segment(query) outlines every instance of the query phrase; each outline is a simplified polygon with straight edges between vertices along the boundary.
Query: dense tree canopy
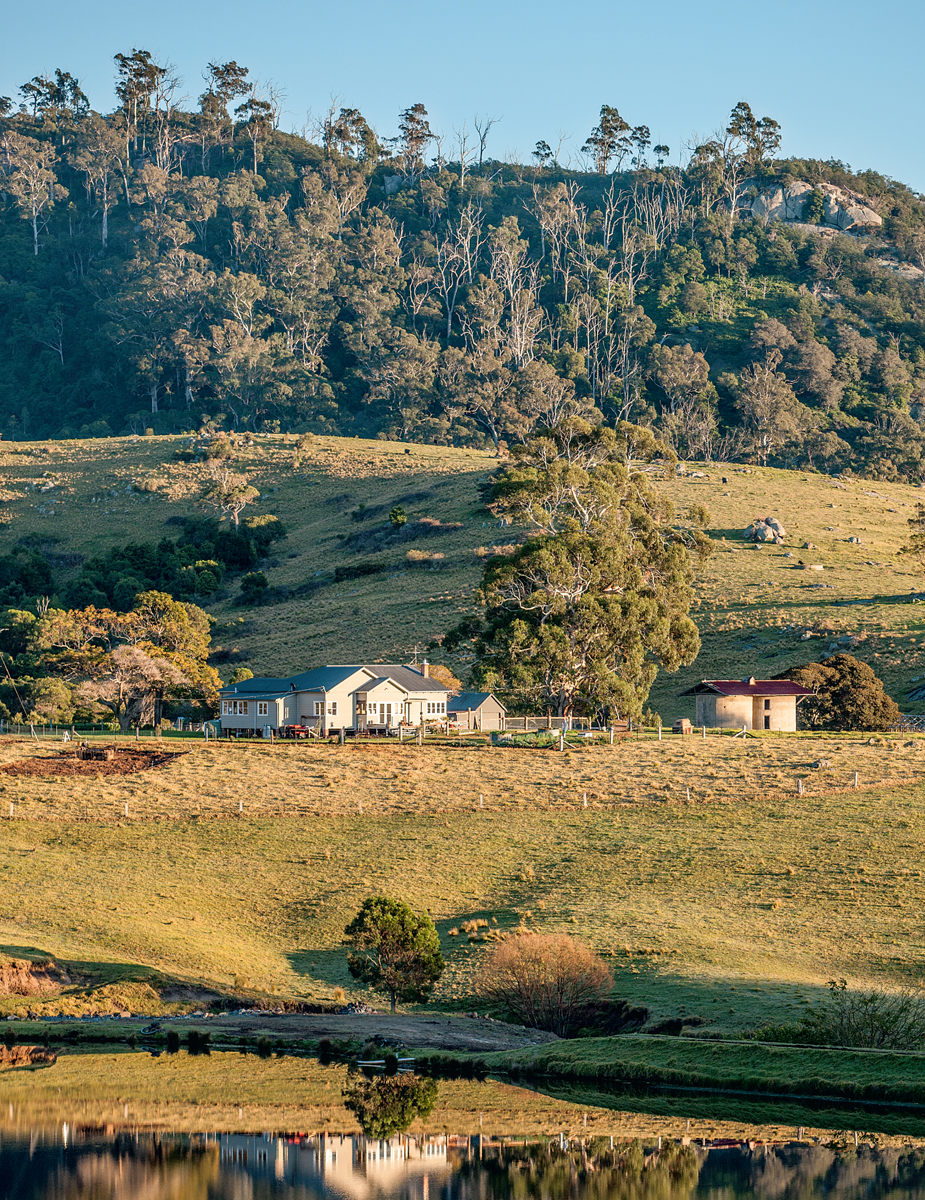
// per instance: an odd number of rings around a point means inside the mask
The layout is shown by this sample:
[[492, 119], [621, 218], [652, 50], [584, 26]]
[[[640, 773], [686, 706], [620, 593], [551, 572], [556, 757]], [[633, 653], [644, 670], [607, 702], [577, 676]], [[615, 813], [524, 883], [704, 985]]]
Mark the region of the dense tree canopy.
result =
[[869, 665], [846, 653], [838, 653], [822, 662], [792, 669], [782, 676], [813, 690], [816, 694], [801, 701], [798, 710], [800, 728], [823, 731], [881, 731], [889, 728], [900, 716], [898, 705], [884, 691], [883, 684]]
[[673, 455], [646, 430], [622, 422], [615, 428], [593, 426], [579, 417], [569, 417], [514, 450], [511, 464], [498, 471], [490, 492], [494, 510], [532, 528], [533, 534], [510, 555], [497, 556], [487, 562], [482, 587], [483, 617], [463, 623], [447, 636], [449, 649], [470, 640], [477, 660], [472, 673], [477, 687], [502, 692], [534, 710], [615, 718], [639, 717], [659, 667], [672, 671], [694, 660], [700, 647], [698, 631], [688, 615], [697, 557], [709, 554], [710, 542], [700, 533], [673, 525], [671, 505], [653, 487], [649, 476], [673, 463]]
[[[925, 266], [925, 205], [910, 190], [873, 172], [853, 174], [840, 162], [777, 160], [780, 126], [740, 101], [722, 133], [696, 147], [684, 167], [666, 167], [667, 146], [651, 147], [649, 129], [604, 103], [575, 164], [541, 138], [529, 167], [490, 158], [491, 119], [450, 139], [432, 126], [424, 104], [412, 103], [399, 115], [395, 137], [380, 137], [354, 108], [333, 109], [304, 137], [278, 128], [279, 97], [256, 86], [243, 64], [210, 62], [198, 108], [183, 106], [181, 80], [145, 48], [116, 54], [116, 106], [108, 115], [91, 111], [77, 79], [63, 69], [22, 84], [20, 111], [10, 99], [0, 109], [0, 433], [11, 439], [190, 429], [207, 416], [231, 426], [323, 431], [497, 447], [525, 439], [570, 404], [654, 427], [680, 456], [790, 463], [908, 478], [922, 475], [925, 439], [917, 418], [925, 386], [925, 290], [908, 272]], [[828, 183], [849, 189], [886, 221], [882, 230], [864, 238], [818, 231]], [[801, 224], [753, 216], [752, 202], [759, 192], [807, 179], [814, 189]], [[227, 477], [212, 490], [217, 505], [246, 501], [246, 485]]]
[[123, 730], [158, 719], [163, 700], [185, 698], [211, 706], [215, 704], [220, 679], [207, 662], [210, 646], [209, 617], [195, 605], [176, 602], [168, 593], [149, 591], [138, 594], [130, 611], [120, 612], [92, 607], [68, 610], [47, 608], [37, 616], [27, 611], [6, 610], [5, 619], [9, 623], [3, 648], [12, 655], [12, 669], [0, 689], [6, 709], [28, 718], [70, 722], [79, 711], [85, 719], [104, 714]]

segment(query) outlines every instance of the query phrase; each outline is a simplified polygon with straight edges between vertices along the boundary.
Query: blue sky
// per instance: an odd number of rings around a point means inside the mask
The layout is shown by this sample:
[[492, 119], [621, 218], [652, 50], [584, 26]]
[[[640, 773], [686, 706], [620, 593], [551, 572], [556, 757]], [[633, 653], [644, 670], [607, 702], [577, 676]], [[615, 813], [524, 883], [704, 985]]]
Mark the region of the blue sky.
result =
[[643, 123], [676, 154], [681, 145], [720, 126], [737, 101], [747, 99], [757, 116], [771, 115], [782, 124], [785, 154], [841, 159], [856, 169], [871, 167], [925, 192], [925, 137], [922, 120], [925, 7], [920, 0], [881, 0], [876, 6], [856, 0], [751, 3], [746, 0], [583, 0], [468, 0], [464, 2], [342, 0], [338, 2], [160, 0], [157, 4], [52, 0], [37, 10], [7, 5], [0, 49], [0, 94], [12, 95], [30, 77], [60, 67], [78, 75], [94, 106], [106, 112], [114, 105], [112, 54], [142, 47], [177, 66], [192, 101], [202, 90], [201, 72], [207, 61], [235, 59], [259, 78], [285, 89], [283, 128], [299, 131], [309, 110], [318, 116], [335, 96], [339, 104], [358, 107], [383, 137], [395, 132], [399, 110], [421, 100], [446, 138], [477, 113], [500, 118], [489, 139], [489, 154], [528, 157], [538, 137], [554, 143], [566, 133], [566, 151], [577, 152], [603, 103], [614, 104], [632, 125]]

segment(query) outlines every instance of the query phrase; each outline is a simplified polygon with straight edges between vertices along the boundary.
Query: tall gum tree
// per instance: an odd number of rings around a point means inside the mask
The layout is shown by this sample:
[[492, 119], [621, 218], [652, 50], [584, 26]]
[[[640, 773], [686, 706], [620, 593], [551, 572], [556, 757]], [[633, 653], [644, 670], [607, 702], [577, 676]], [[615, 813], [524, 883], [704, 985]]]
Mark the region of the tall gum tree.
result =
[[521, 706], [568, 716], [581, 714], [609, 719], [639, 717], [659, 668], [673, 671], [695, 660], [701, 641], [689, 613], [696, 567], [711, 551], [705, 535], [676, 526], [670, 504], [653, 486], [652, 476], [672, 464], [674, 455], [648, 431], [624, 422], [615, 428], [596, 427], [575, 416], [543, 432], [512, 452], [514, 461], [496, 475], [490, 490], [491, 507], [532, 532], [513, 555], [489, 560], [482, 584], [483, 617], [452, 630], [445, 643], [450, 650], [470, 639], [478, 658], [472, 680], [479, 689], [501, 691]]

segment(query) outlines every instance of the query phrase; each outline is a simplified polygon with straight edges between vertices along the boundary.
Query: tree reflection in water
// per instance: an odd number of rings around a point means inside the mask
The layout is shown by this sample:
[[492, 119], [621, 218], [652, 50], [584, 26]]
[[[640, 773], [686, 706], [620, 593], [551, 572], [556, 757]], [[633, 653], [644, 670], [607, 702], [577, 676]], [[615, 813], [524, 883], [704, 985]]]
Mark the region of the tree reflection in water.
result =
[[638, 1142], [611, 1150], [600, 1140], [591, 1142], [580, 1150], [564, 1150], [553, 1144], [525, 1147], [522, 1153], [507, 1151], [496, 1159], [466, 1162], [460, 1170], [459, 1200], [494, 1197], [498, 1200], [578, 1200], [673, 1200], [686, 1200], [696, 1189], [700, 1168], [699, 1155], [690, 1147], [672, 1143], [647, 1156]]
[[358, 1072], [350, 1072], [342, 1095], [345, 1107], [356, 1116], [365, 1135], [372, 1138], [385, 1139], [406, 1131], [417, 1117], [426, 1118], [434, 1108], [438, 1093], [437, 1080], [406, 1074], [388, 1075], [372, 1078]]

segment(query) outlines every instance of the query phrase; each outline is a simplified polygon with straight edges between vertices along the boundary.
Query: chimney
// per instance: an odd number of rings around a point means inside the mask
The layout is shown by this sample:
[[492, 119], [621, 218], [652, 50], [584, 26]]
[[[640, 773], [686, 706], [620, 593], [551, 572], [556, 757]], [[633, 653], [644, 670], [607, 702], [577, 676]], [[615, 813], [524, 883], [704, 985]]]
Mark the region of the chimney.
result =
[[421, 664], [421, 672], [424, 678], [430, 678], [430, 665], [425, 658]]

